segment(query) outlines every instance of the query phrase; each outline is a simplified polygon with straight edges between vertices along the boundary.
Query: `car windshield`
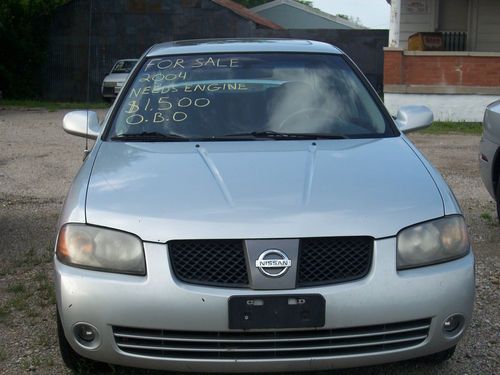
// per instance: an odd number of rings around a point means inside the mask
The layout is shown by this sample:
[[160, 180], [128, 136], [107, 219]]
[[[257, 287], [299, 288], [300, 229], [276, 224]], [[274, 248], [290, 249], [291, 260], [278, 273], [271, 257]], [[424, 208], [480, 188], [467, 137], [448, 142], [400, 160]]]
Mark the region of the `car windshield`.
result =
[[252, 54], [216, 54], [154, 57], [146, 60], [122, 99], [116, 112], [111, 130], [108, 134], [110, 139], [137, 141], [143, 140], [174, 141], [197, 139], [213, 140], [228, 139], [270, 138], [277, 139], [294, 136], [336, 138], [359, 138], [393, 136], [393, 131], [377, 103], [348, 63], [339, 55], [325, 54], [272, 53]]
[[111, 73], [130, 73], [134, 67], [137, 62], [137, 60], [121, 60], [117, 62], [113, 68]]

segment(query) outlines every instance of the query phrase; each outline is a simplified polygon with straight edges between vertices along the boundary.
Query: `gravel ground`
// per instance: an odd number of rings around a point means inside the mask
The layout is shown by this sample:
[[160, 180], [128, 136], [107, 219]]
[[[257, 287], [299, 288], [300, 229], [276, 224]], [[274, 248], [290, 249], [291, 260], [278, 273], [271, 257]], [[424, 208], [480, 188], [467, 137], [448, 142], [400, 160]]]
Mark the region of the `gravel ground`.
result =
[[[0, 108], [0, 258], [0, 374], [17, 374], [29, 372], [40, 374], [69, 374], [59, 356], [57, 344], [51, 258], [57, 216], [70, 183], [81, 163], [85, 140], [65, 134], [61, 127], [64, 111], [48, 112], [44, 110], [17, 110]], [[478, 136], [452, 135], [427, 135], [417, 134], [412, 136], [413, 141], [438, 168], [452, 187], [464, 210], [469, 227], [477, 260], [477, 290], [475, 311], [472, 325], [458, 347], [453, 359], [443, 364], [435, 365], [417, 360], [382, 366], [333, 372], [352, 375], [371, 374], [500, 374], [499, 352], [500, 330], [499, 256], [500, 228], [495, 219], [495, 205], [482, 185], [478, 172], [477, 154]], [[115, 373], [142, 374], [160, 374], [156, 372], [117, 368]]]

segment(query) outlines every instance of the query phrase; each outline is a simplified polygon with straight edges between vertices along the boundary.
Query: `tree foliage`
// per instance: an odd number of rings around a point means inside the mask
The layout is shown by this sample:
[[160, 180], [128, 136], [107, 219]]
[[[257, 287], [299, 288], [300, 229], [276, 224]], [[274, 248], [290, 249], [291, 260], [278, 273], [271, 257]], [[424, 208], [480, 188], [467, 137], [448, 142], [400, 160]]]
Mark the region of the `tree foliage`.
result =
[[57, 7], [69, 1], [67, 0], [0, 0], [0, 44], [3, 56], [0, 62], [0, 87], [3, 97], [16, 98], [36, 97], [41, 93], [41, 83], [39, 76], [39, 66], [43, 63], [46, 53], [48, 26], [50, 22], [50, 16]]

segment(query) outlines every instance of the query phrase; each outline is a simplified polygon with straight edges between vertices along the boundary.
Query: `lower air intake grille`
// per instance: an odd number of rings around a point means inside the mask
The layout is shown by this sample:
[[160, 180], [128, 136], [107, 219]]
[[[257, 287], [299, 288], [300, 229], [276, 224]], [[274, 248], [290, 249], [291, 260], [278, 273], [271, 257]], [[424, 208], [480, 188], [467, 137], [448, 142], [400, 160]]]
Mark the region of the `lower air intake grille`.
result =
[[122, 351], [133, 355], [165, 358], [212, 359], [248, 359], [332, 357], [344, 355], [365, 354], [410, 348], [422, 343], [428, 336], [431, 318], [413, 321], [381, 325], [336, 329], [318, 330], [243, 332], [203, 332], [145, 329], [113, 326], [113, 331], [116, 344]]

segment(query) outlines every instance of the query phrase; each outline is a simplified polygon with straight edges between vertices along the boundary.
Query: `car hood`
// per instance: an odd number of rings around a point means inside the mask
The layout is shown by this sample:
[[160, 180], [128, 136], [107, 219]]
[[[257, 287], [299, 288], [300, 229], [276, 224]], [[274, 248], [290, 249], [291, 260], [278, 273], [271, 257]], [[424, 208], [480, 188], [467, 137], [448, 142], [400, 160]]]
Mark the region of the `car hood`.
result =
[[101, 142], [90, 179], [86, 203], [86, 217], [89, 224], [115, 228], [136, 234], [145, 241], [164, 242], [172, 239], [235, 238], [283, 238], [366, 235], [378, 238], [396, 235], [399, 230], [407, 226], [444, 215], [443, 202], [435, 183], [421, 161], [401, 137], [370, 140], [268, 141], [224, 142], [202, 142], [198, 144], [188, 142], [142, 143]]

